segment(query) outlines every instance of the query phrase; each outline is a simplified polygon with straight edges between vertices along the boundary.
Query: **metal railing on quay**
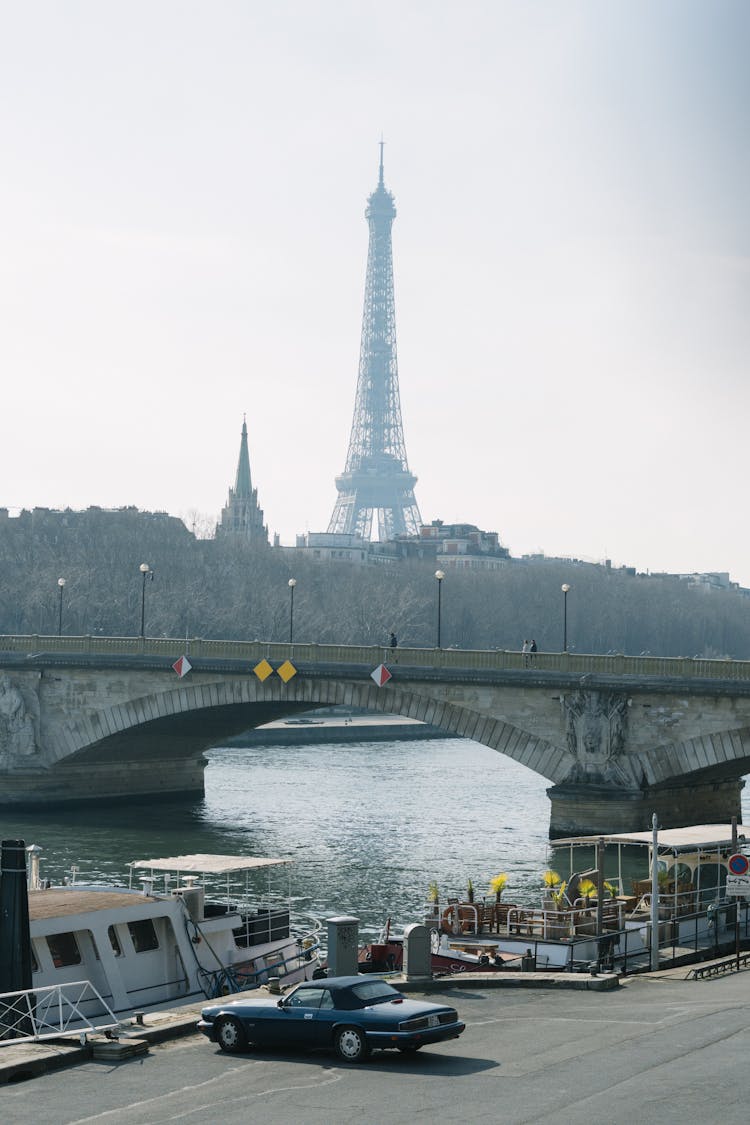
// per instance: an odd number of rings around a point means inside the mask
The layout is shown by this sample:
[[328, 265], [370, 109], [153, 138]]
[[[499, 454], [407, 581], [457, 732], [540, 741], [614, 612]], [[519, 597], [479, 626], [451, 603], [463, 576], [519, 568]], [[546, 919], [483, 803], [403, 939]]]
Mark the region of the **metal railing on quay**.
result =
[[750, 661], [716, 660], [697, 658], [537, 652], [533, 654], [502, 650], [477, 650], [344, 645], [332, 644], [244, 641], [196, 638], [23, 635], [0, 636], [0, 652], [8, 654], [75, 656], [165, 657], [173, 659], [182, 654], [206, 659], [247, 661], [251, 666], [262, 659], [283, 661], [288, 658], [313, 666], [317, 664], [347, 664], [373, 667], [383, 661], [395, 666], [462, 671], [529, 671], [669, 678], [750, 681]]
[[[109, 1030], [118, 1027], [118, 1020], [94, 986], [87, 980], [0, 994], [0, 1047], [21, 1042], [36, 1041]], [[96, 1008], [95, 1016], [97, 1023], [83, 1009]]]

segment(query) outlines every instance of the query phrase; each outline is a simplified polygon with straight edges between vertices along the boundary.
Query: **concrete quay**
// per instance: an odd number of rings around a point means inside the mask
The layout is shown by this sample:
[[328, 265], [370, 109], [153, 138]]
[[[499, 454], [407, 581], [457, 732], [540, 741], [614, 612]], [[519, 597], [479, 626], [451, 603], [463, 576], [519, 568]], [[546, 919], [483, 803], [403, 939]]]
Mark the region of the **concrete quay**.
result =
[[431, 983], [432, 996], [456, 1005], [467, 1026], [460, 1039], [439, 1044], [413, 1055], [378, 1053], [362, 1065], [342, 1065], [330, 1050], [290, 1051], [264, 1049], [230, 1057], [192, 1031], [200, 1003], [184, 1009], [146, 1015], [145, 1027], [131, 1026], [132, 1035], [153, 1038], [149, 1055], [124, 1062], [71, 1054], [57, 1073], [39, 1072], [31, 1092], [19, 1075], [0, 1090], [4, 1117], [18, 1125], [79, 1125], [101, 1121], [111, 1125], [154, 1125], [158, 1122], [220, 1120], [227, 1125], [261, 1119], [265, 1125], [331, 1125], [355, 1121], [368, 1125], [406, 1125], [422, 1119], [475, 1125], [528, 1125], [532, 1122], [577, 1125], [683, 1125], [687, 1122], [745, 1125], [748, 1117], [746, 1071], [750, 972], [700, 980], [686, 980], [689, 967], [622, 979], [602, 992], [584, 988], [571, 977], [569, 988], [518, 988], [497, 982], [512, 975], [464, 976]]
[[[212, 1001], [204, 1000], [192, 1004], [143, 1014], [143, 1024], [129, 1017], [124, 1020], [119, 1031], [119, 1041], [114, 1041], [104, 1034], [89, 1033], [82, 1045], [79, 1036], [0, 1047], [0, 1084], [20, 1081], [96, 1058], [107, 1057], [117, 1062], [144, 1052], [150, 1046], [193, 1034], [202, 1008]], [[611, 974], [598, 975], [535, 972], [531, 973], [479, 973], [448, 977], [406, 979], [401, 977], [391, 977], [389, 982], [405, 993], [427, 994], [437, 991], [443, 992], [457, 986], [472, 989], [525, 988], [588, 991], [608, 991], [619, 986], [618, 976]], [[251, 990], [228, 997], [233, 1000], [252, 997], [258, 990]], [[143, 1045], [134, 1050], [134, 1044]]]

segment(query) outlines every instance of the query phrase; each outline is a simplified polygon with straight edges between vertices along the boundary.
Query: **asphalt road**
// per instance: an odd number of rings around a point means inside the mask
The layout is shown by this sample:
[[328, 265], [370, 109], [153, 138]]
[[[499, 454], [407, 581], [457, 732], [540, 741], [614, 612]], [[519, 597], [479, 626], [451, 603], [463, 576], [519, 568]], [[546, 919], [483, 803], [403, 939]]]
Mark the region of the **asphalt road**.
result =
[[750, 1118], [748, 1006], [750, 999], [750, 974], [697, 982], [663, 978], [633, 978], [614, 993], [452, 989], [444, 994], [467, 1022], [467, 1031], [458, 1039], [411, 1055], [378, 1052], [367, 1063], [348, 1067], [326, 1052], [300, 1053], [266, 1052], [230, 1057], [199, 1035], [153, 1047], [148, 1057], [119, 1063], [90, 1062], [0, 1090], [1, 1119], [19, 1125], [84, 1125], [158, 1125], [169, 1122], [261, 1123], [271, 1125], [356, 1122], [360, 1125], [424, 1122], [503, 1123], [553, 1122], [557, 1125], [689, 1123], [746, 1124]]

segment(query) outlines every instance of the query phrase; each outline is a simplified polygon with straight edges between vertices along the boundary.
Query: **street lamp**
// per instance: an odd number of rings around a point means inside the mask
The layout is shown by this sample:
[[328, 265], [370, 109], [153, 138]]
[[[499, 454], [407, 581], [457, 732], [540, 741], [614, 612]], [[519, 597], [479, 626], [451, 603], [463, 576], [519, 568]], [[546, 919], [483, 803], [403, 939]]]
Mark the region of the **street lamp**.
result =
[[563, 652], [567, 653], [567, 596], [571, 586], [565, 582], [561, 587], [564, 597], [563, 629]]
[[435, 578], [437, 581], [437, 589], [438, 593], [437, 600], [437, 648], [441, 649], [441, 592], [442, 582], [445, 576], [444, 572], [438, 569], [435, 573]]
[[148, 563], [143, 562], [139, 567], [142, 577], [142, 593], [141, 616], [141, 622], [140, 635], [143, 639], [145, 635], [145, 592], [147, 575], [153, 582], [153, 572]]
[[57, 581], [59, 589], [59, 601], [58, 624], [58, 636], [61, 636], [62, 630], [63, 593], [66, 582], [66, 578], [60, 577]]
[[290, 609], [289, 632], [289, 640], [290, 646], [293, 642], [293, 624], [294, 602], [294, 591], [297, 583], [295, 578], [290, 578], [288, 584], [290, 591]]

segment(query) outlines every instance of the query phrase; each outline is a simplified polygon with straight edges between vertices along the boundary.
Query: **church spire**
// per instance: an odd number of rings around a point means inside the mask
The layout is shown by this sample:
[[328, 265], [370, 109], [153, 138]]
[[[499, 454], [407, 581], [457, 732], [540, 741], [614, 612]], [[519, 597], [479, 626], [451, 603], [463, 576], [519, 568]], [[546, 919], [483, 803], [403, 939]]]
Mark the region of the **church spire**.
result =
[[230, 488], [227, 503], [222, 510], [220, 524], [216, 531], [220, 534], [231, 534], [256, 542], [268, 543], [268, 530], [264, 523], [264, 514], [258, 505], [257, 490], [252, 488], [246, 419], [243, 414], [240, 449], [234, 488]]
[[234, 492], [236, 498], [248, 499], [252, 494], [252, 488], [249, 457], [247, 428], [245, 415], [243, 415], [240, 450]]

